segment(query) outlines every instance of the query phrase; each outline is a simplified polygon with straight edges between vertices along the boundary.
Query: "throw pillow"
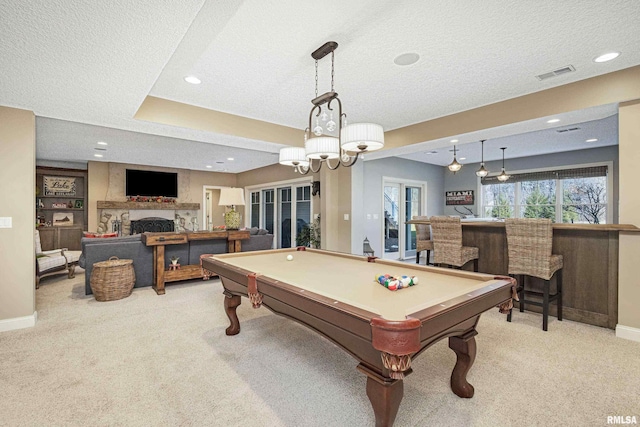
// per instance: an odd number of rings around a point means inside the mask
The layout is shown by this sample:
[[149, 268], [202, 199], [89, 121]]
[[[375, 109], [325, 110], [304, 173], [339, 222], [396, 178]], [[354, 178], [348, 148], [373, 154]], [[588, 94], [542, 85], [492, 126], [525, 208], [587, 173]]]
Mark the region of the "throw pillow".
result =
[[265, 235], [269, 233], [268, 230], [264, 229], [259, 229], [257, 234], [260, 235]]
[[253, 227], [249, 229], [250, 233], [250, 235], [257, 235], [259, 230], [258, 227]]

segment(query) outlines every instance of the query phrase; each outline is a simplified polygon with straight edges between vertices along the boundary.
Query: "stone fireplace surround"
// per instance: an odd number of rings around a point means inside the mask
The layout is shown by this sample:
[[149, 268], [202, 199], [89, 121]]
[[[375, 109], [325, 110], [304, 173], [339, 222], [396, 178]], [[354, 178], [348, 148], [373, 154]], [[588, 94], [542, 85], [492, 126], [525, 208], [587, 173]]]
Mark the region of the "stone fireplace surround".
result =
[[[200, 208], [200, 203], [193, 203], [185, 202], [190, 200], [190, 170], [161, 168], [167, 171], [174, 171], [178, 173], [178, 192], [179, 196], [175, 203], [141, 202], [129, 202], [125, 194], [125, 174], [126, 168], [132, 168], [134, 165], [128, 165], [110, 162], [108, 184], [105, 196], [106, 201], [97, 201], [97, 231], [102, 233], [112, 232], [114, 219], [120, 221], [120, 231], [123, 236], [131, 234], [131, 222], [147, 218], [159, 218], [167, 220], [173, 224], [177, 223], [178, 231], [192, 231], [201, 227], [198, 223], [198, 215]], [[157, 170], [158, 168], [148, 167], [135, 165], [137, 169]]]

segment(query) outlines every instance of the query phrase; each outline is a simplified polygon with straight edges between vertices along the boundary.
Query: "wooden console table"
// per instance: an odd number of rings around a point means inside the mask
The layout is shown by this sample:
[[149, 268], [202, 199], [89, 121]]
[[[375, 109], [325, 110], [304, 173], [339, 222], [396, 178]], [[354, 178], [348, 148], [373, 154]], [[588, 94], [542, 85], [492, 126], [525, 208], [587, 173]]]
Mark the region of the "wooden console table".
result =
[[142, 241], [147, 246], [152, 246], [154, 250], [153, 264], [154, 277], [153, 288], [159, 296], [165, 294], [165, 283], [198, 278], [202, 278], [202, 271], [200, 265], [182, 265], [180, 269], [172, 270], [165, 270], [165, 245], [187, 244], [190, 241], [201, 240], [224, 239], [228, 240], [228, 252], [241, 252], [241, 241], [245, 239], [249, 239], [249, 230], [222, 230], [217, 231], [182, 232], [178, 233], [174, 232], [148, 232], [142, 233]]

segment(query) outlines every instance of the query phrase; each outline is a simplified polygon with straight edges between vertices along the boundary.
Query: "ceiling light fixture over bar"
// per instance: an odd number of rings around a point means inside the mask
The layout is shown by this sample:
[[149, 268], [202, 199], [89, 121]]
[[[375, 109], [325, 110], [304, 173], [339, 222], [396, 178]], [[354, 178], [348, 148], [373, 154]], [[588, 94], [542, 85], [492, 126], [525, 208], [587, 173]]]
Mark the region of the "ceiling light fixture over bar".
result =
[[[355, 164], [360, 154], [370, 151], [378, 150], [384, 146], [384, 132], [381, 125], [370, 123], [361, 123], [347, 124], [346, 113], [342, 113], [342, 103], [334, 89], [334, 51], [339, 45], [335, 42], [331, 41], [326, 43], [312, 53], [312, 57], [315, 61], [315, 98], [311, 101], [313, 105], [309, 114], [308, 125], [304, 132], [305, 148], [291, 147], [285, 147], [280, 150], [279, 163], [288, 166], [293, 166], [298, 173], [305, 174], [311, 172], [316, 173], [320, 171], [322, 163], [326, 162], [328, 169], [335, 170], [340, 166], [349, 167]], [[318, 61], [331, 53], [331, 90], [318, 96]], [[337, 161], [332, 165], [331, 160]]]
[[483, 148], [485, 140], [481, 140], [481, 164], [480, 169], [476, 171], [476, 175], [481, 178], [483, 178], [487, 176], [489, 172], [485, 167], [483, 152], [484, 154], [484, 148]]
[[456, 147], [454, 144], [453, 152], [454, 154], [453, 161], [447, 166], [449, 170], [453, 172], [454, 174], [462, 168], [462, 164], [459, 163], [456, 158]]
[[506, 149], [506, 147], [503, 147], [499, 149], [503, 150], [502, 151], [502, 169], [500, 175], [497, 176], [497, 179], [501, 182], [505, 182], [511, 177], [505, 172], [504, 161], [504, 152]]

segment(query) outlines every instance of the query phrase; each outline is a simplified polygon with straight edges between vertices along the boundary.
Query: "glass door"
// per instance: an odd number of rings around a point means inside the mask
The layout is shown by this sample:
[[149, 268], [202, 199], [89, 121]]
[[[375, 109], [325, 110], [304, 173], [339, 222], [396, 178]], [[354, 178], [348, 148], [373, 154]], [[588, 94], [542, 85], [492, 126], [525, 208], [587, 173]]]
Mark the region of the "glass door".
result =
[[288, 248], [296, 246], [296, 238], [299, 232], [312, 221], [312, 213], [311, 184], [305, 183], [267, 188], [254, 189], [250, 191], [250, 202], [247, 214], [250, 219], [250, 226], [264, 228], [274, 235], [275, 248]]
[[404, 217], [405, 221], [404, 228], [404, 236], [406, 237], [404, 240], [404, 258], [415, 257], [416, 253], [416, 232], [415, 225], [405, 223], [414, 216], [422, 215], [422, 188], [419, 186], [410, 186], [408, 185], [404, 187], [405, 202]]
[[400, 259], [399, 248], [399, 230], [401, 201], [400, 198], [401, 192], [400, 183], [385, 183], [384, 188], [384, 258], [395, 259]]
[[288, 248], [292, 247], [292, 231], [291, 222], [292, 214], [291, 187], [287, 187], [285, 188], [278, 188], [278, 194], [279, 202], [278, 206], [279, 218], [279, 248]]
[[384, 259], [404, 259], [416, 256], [416, 230], [414, 225], [405, 223], [414, 216], [422, 215], [426, 210], [425, 202], [426, 182], [401, 180], [392, 178], [385, 178], [383, 186], [383, 223]]

